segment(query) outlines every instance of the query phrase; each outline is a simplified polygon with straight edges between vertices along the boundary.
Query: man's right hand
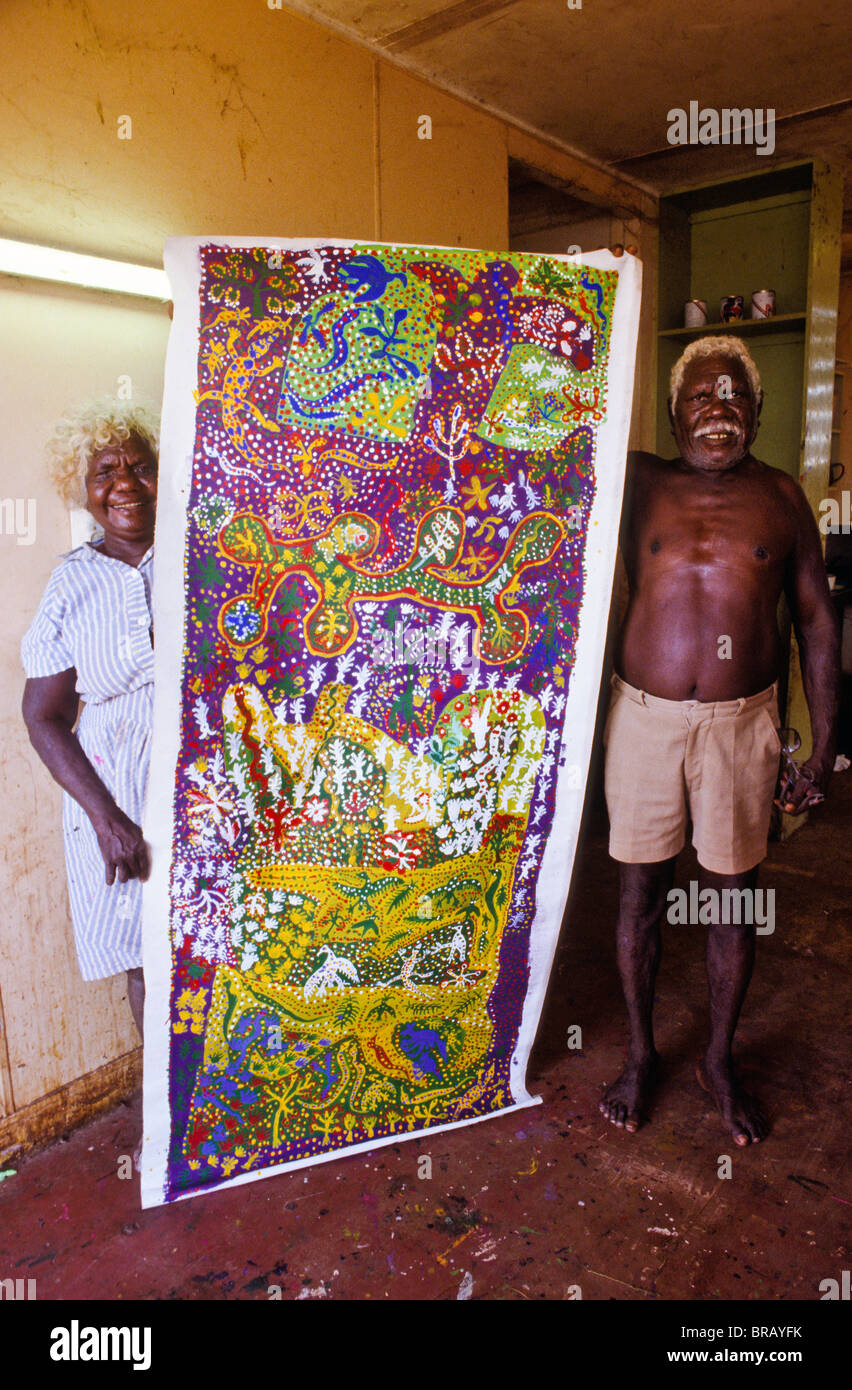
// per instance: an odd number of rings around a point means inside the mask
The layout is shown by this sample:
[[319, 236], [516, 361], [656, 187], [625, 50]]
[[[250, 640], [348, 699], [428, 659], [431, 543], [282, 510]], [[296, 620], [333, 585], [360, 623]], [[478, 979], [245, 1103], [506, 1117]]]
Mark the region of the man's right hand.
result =
[[150, 853], [140, 828], [131, 821], [129, 817], [117, 807], [92, 822], [105, 864], [105, 882], [109, 887], [115, 882], [116, 876], [121, 884], [135, 878], [145, 881], [150, 874]]

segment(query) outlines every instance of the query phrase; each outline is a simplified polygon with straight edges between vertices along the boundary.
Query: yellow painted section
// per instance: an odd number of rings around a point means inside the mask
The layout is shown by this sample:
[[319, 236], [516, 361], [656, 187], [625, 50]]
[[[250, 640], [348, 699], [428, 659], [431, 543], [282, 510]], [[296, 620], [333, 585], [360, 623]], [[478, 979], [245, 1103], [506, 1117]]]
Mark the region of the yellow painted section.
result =
[[[9, 66], [3, 82], [8, 103], [0, 132], [0, 177], [4, 190], [3, 235], [159, 264], [166, 236], [203, 234], [368, 237], [374, 234], [372, 60], [368, 53], [285, 11], [270, 11], [264, 0], [211, 4], [197, 0], [150, 0], [137, 5], [101, 0], [60, 6], [41, 0], [18, 0], [3, 9], [3, 44]], [[120, 138], [121, 117], [131, 117], [130, 138]]]
[[505, 129], [499, 123], [391, 65], [378, 64], [380, 241], [480, 247], [496, 250], [507, 250], [508, 184]]

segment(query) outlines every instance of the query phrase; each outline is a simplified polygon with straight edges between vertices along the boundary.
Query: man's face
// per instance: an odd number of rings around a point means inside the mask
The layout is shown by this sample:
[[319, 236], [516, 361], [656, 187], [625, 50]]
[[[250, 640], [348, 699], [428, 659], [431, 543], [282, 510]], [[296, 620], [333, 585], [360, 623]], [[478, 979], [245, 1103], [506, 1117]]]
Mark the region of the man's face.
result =
[[741, 360], [720, 354], [693, 361], [686, 367], [672, 418], [675, 439], [682, 458], [691, 465], [711, 472], [722, 472], [734, 466], [746, 455], [757, 432], [759, 411]]

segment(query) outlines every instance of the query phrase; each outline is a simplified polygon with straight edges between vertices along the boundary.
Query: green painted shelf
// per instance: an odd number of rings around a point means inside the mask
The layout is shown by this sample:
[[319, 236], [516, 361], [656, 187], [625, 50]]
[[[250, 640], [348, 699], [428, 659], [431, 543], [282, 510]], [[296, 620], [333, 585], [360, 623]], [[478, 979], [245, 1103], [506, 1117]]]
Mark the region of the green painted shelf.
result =
[[745, 319], [726, 322], [709, 323], [692, 328], [683, 327], [660, 330], [657, 337], [682, 340], [686, 341], [697, 337], [727, 333], [755, 332], [762, 335], [778, 332], [789, 332], [798, 329], [804, 330], [806, 323], [806, 314], [802, 312], [775, 315], [767, 319]]

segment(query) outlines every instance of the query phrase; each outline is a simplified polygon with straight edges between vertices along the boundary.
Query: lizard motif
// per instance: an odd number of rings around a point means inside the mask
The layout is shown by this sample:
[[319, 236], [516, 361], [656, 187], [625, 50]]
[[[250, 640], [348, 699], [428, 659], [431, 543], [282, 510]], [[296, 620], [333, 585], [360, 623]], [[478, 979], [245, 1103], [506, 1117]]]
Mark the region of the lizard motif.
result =
[[259, 379], [279, 369], [283, 364], [283, 359], [276, 355], [260, 365], [261, 360], [271, 351], [286, 325], [276, 320], [262, 319], [245, 334], [242, 313], [238, 311], [223, 311], [209, 327], [214, 328], [224, 321], [238, 320], [228, 329], [227, 340], [230, 362], [225, 370], [220, 389], [193, 393], [197, 404], [210, 400], [219, 402], [223, 425], [232, 444], [245, 461], [260, 467], [266, 466], [266, 462], [253, 448], [248, 436], [249, 418], [262, 428], [280, 434], [280, 426], [265, 416], [250, 396], [253, 385]]
[[219, 614], [219, 631], [234, 647], [248, 647], [263, 639], [267, 628], [268, 612], [278, 587], [288, 575], [300, 574], [312, 584], [318, 595], [304, 620], [306, 645], [313, 655], [338, 656], [355, 642], [359, 628], [353, 606], [357, 601], [403, 597], [474, 616], [480, 625], [478, 654], [489, 663], [502, 664], [517, 657], [527, 643], [530, 620], [522, 610], [511, 607], [513, 583], [522, 570], [547, 563], [563, 540], [563, 524], [549, 512], [533, 512], [521, 520], [507, 540], [502, 554], [480, 579], [462, 578], [454, 571], [464, 544], [464, 514], [452, 505], [430, 508], [420, 521], [409, 558], [395, 569], [376, 574], [363, 566], [377, 545], [381, 529], [376, 519], [360, 513], [346, 513], [316, 537], [294, 541], [275, 539], [263, 518], [244, 510], [226, 523], [219, 535], [219, 550], [229, 560], [256, 570], [251, 592], [228, 599]]

